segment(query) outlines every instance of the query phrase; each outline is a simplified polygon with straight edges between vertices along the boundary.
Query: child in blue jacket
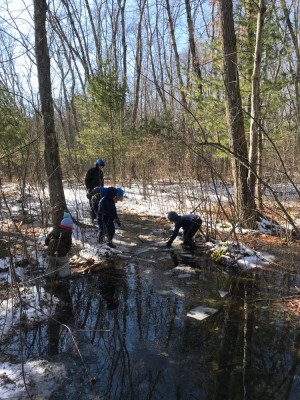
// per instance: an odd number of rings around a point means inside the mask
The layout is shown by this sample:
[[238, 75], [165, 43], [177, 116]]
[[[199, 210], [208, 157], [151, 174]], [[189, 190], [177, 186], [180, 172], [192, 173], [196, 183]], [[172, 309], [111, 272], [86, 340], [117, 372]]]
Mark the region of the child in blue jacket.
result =
[[[100, 186], [96, 187], [88, 193], [87, 192], [87, 197], [90, 201], [91, 206], [93, 209], [96, 216], [98, 210], [99, 202], [106, 194], [108, 189], [108, 187], [103, 187]], [[122, 201], [124, 196], [124, 192], [122, 188], [117, 188], [117, 196], [116, 200], [118, 201]]]
[[106, 235], [108, 240], [107, 244], [114, 249], [116, 247], [112, 242], [115, 232], [115, 227], [114, 223], [116, 223], [120, 228], [121, 224], [117, 212], [115, 204], [117, 200], [118, 190], [113, 187], [108, 187], [105, 196], [100, 200], [97, 213], [98, 237], [99, 244], [104, 242], [104, 236]]

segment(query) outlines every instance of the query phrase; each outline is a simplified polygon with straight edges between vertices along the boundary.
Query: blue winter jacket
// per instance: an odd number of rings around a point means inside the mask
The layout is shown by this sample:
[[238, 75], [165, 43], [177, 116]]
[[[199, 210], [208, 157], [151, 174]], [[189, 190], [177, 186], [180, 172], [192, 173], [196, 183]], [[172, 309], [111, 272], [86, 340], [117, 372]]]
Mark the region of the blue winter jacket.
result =
[[119, 224], [120, 224], [119, 217], [118, 217], [116, 208], [115, 203], [113, 199], [118, 194], [117, 189], [113, 187], [108, 187], [105, 196], [100, 200], [97, 215], [103, 216], [102, 217], [104, 221], [110, 220], [114, 220]]

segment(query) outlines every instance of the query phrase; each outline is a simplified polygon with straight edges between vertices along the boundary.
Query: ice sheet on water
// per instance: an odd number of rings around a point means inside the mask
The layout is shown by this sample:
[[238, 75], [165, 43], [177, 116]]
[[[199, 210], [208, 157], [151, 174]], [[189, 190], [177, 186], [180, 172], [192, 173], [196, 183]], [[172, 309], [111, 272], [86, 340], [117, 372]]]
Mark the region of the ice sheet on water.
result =
[[230, 292], [226, 291], [219, 290], [218, 292], [221, 298], [222, 297], [223, 298], [224, 297]]
[[175, 272], [186, 273], [190, 274], [194, 274], [197, 272], [191, 267], [183, 264], [179, 264], [172, 270]]
[[202, 320], [216, 313], [219, 310], [212, 308], [200, 306], [199, 306], [191, 310], [187, 314], [188, 317], [190, 317], [194, 318], [198, 320]]
[[174, 296], [182, 298], [185, 296], [183, 291], [180, 289], [176, 288], [172, 288], [170, 289], [160, 289], [156, 290], [156, 293], [162, 296]]

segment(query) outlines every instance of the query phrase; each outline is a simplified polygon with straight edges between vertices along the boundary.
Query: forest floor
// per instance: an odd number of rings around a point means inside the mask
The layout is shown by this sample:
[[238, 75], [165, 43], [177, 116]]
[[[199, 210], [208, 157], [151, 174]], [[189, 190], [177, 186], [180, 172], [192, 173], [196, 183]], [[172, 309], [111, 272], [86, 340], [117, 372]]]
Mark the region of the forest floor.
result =
[[[300, 239], [288, 239], [277, 236], [259, 232], [252, 231], [242, 235], [238, 235], [240, 242], [248, 248], [258, 252], [264, 252], [274, 256], [276, 261], [271, 261], [270, 266], [265, 268], [275, 268], [289, 274], [300, 274]], [[32, 268], [31, 270], [35, 276], [39, 274], [38, 261], [33, 259], [32, 252], [27, 249], [35, 249], [35, 251], [44, 257], [45, 253], [44, 242], [36, 239], [45, 237], [45, 228], [36, 226], [33, 227], [22, 222], [11, 226], [5, 232], [5, 226], [2, 226], [1, 242], [2, 246], [0, 249], [1, 257], [11, 255], [5, 244], [9, 242], [14, 252], [14, 257], [18, 257], [14, 267], [24, 267], [30, 264]], [[82, 260], [78, 255], [84, 247], [80, 241], [75, 241], [70, 252], [71, 265], [73, 273], [82, 273], [93, 270], [97, 271], [98, 267], [104, 268], [105, 261], [91, 258]], [[151, 216], [143, 216], [128, 214], [123, 214], [121, 216], [125, 226], [132, 224], [132, 218], [142, 218], [152, 224], [153, 228], [165, 233], [169, 231], [169, 225], [164, 219]], [[295, 295], [284, 298], [282, 300], [293, 316], [300, 316], [300, 287], [295, 287], [296, 292]], [[10, 280], [0, 280], [0, 293], [2, 300], [14, 294], [16, 290], [11, 285]], [[143, 243], [142, 234], [140, 236], [129, 231], [126, 235], [141, 244]], [[211, 251], [209, 246], [205, 247], [205, 242], [198, 242], [198, 247], [201, 246], [201, 251], [209, 256]], [[93, 225], [85, 225], [89, 227], [93, 229]], [[217, 263], [222, 264], [221, 260]]]
[[[32, 203], [30, 207], [30, 213], [20, 205], [25, 200], [18, 198], [19, 192], [8, 186], [5, 191], [5, 205], [9, 212], [1, 221], [0, 246], [0, 259], [13, 260], [16, 268], [30, 265], [33, 275], [38, 275], [40, 271], [38, 266], [45, 253], [44, 240], [47, 229], [38, 222], [39, 218], [38, 210], [39, 204], [32, 202], [32, 196], [28, 196], [27, 201]], [[291, 274], [300, 274], [300, 241], [284, 230], [285, 234], [278, 235], [266, 233], [262, 231], [247, 231], [234, 237], [228, 233], [230, 229], [222, 235], [215, 231], [214, 238], [221, 242], [232, 241], [238, 239], [243, 246], [256, 252], [264, 252], [275, 256], [276, 261], [270, 261], [270, 268], [276, 268]], [[152, 224], [154, 229], [158, 230], [164, 237], [160, 237], [161, 241], [165, 240], [170, 231], [170, 223], [164, 218], [147, 215], [145, 211], [140, 215], [138, 201], [132, 195], [133, 201], [132, 206], [129, 199], [120, 205], [124, 227], [132, 225], [132, 219], [139, 218]], [[84, 246], [81, 240], [82, 230], [92, 228], [93, 225], [79, 223], [83, 226], [78, 237], [74, 242], [69, 257], [75, 256], [71, 261], [72, 269], [80, 271], [91, 267], [93, 260], [82, 261], [76, 266], [76, 256]], [[295, 296], [285, 299], [285, 304], [293, 314], [300, 315], [300, 297], [296, 292]], [[2, 279], [0, 283], [0, 291], [3, 298], [11, 295], [11, 280]], [[290, 201], [286, 206], [287, 210], [297, 221], [300, 215], [298, 202]], [[267, 217], [276, 221], [278, 217], [278, 209], [266, 202]], [[140, 236], [136, 233], [130, 234], [136, 239], [141, 245], [142, 231]], [[227, 254], [232, 260], [238, 258], [238, 255]], [[9, 272], [9, 265], [2, 267], [3, 272]], [[197, 244], [203, 246], [203, 235]], [[213, 250], [208, 246], [206, 250], [208, 254]], [[216, 261], [221, 264], [225, 260], [220, 258]], [[202, 232], [207, 232], [203, 225]], [[214, 216], [220, 219], [220, 214]], [[17, 281], [23, 279], [16, 277]], [[225, 203], [222, 208], [226, 209]]]

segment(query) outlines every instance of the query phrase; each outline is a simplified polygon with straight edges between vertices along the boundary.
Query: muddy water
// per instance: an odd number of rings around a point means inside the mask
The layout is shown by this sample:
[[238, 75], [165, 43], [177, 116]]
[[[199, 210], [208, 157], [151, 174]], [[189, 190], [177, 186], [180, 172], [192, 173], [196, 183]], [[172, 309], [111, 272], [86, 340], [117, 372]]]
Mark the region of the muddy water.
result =
[[[65, 364], [70, 374], [65, 386], [51, 397], [52, 399], [159, 400], [227, 399], [232, 400], [300, 399], [300, 331], [296, 321], [289, 317], [280, 299], [295, 292], [295, 286], [300, 286], [298, 274], [287, 274], [280, 268], [250, 271], [231, 271], [211, 263], [203, 248], [192, 255], [183, 253], [178, 247], [170, 251], [156, 245], [159, 238], [148, 236], [148, 240], [136, 238], [136, 233], [142, 234], [141, 238], [147, 237], [155, 226], [148, 220], [130, 219], [126, 221], [127, 230], [116, 239], [116, 243], [124, 252], [106, 261], [103, 267], [91, 274], [77, 275], [69, 281], [60, 282], [49, 288], [61, 300], [56, 308], [55, 318], [23, 334], [27, 357], [47, 358]], [[187, 315], [194, 307], [203, 306], [215, 309], [216, 313], [200, 321]]]

